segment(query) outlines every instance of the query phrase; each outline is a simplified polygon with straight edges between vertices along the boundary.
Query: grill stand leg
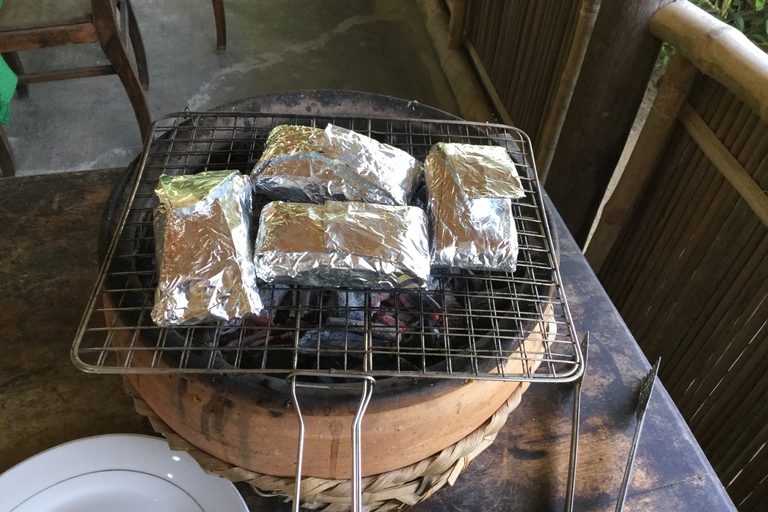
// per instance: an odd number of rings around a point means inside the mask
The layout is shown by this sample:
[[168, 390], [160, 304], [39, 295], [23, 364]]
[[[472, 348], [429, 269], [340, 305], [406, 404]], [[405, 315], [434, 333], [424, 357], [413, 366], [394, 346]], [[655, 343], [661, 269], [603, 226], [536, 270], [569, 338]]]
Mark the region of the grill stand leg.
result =
[[574, 503], [575, 491], [575, 480], [578, 452], [579, 431], [580, 423], [580, 404], [582, 383], [587, 370], [588, 354], [590, 335], [588, 331], [581, 343], [581, 349], [584, 360], [584, 370], [581, 377], [574, 383], [574, 404], [571, 443], [565, 504], [565, 512], [572, 512]]
[[621, 512], [623, 510], [634, 461], [645, 416], [653, 389], [660, 364], [659, 358], [642, 382], [638, 402], [635, 413], [637, 421], [637, 425], [632, 444], [617, 502], [616, 508], [616, 512]]
[[[352, 458], [352, 479], [351, 508], [352, 512], [362, 512], [362, 454], [361, 431], [362, 420], [372, 395], [375, 382], [375, 378], [368, 376], [344, 377], [348, 379], [353, 378], [361, 379], [361, 399], [353, 421], [351, 436]], [[310, 387], [329, 390], [335, 388], [335, 384], [301, 383], [296, 381], [302, 374], [298, 372], [288, 376], [291, 383], [292, 400], [299, 423], [299, 431], [294, 500], [292, 508], [294, 512], [299, 512], [301, 507], [301, 480], [305, 433], [305, 426], [298, 400], [297, 387]]]

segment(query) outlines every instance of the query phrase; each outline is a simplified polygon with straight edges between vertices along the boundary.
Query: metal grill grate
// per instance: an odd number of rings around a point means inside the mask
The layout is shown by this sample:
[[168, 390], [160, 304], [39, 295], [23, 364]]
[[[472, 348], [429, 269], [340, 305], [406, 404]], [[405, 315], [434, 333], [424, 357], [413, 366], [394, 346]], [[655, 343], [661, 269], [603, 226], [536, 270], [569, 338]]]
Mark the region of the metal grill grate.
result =
[[[584, 366], [556, 264], [556, 256], [526, 134], [508, 126], [446, 121], [376, 119], [345, 117], [281, 116], [249, 113], [187, 113], [168, 116], [155, 123], [152, 142], [143, 150], [137, 176], [73, 346], [73, 361], [84, 371], [102, 373], [165, 373], [182, 372], [292, 374], [331, 376], [416, 377], [509, 380], [572, 381], [580, 377]], [[527, 196], [512, 203], [520, 245], [518, 269], [514, 274], [491, 272], [433, 271], [431, 290], [422, 292], [381, 290], [339, 290], [261, 285], [260, 291], [265, 307], [264, 314], [235, 323], [158, 329], [150, 319], [157, 279], [152, 226], [155, 187], [161, 174], [190, 174], [208, 170], [236, 169], [247, 174], [261, 155], [269, 130], [280, 124], [301, 124], [324, 128], [328, 121], [402, 149], [422, 161], [436, 142], [500, 145], [508, 150], [520, 173]], [[265, 201], [256, 196], [254, 219]], [[414, 201], [423, 205], [423, 184]]]

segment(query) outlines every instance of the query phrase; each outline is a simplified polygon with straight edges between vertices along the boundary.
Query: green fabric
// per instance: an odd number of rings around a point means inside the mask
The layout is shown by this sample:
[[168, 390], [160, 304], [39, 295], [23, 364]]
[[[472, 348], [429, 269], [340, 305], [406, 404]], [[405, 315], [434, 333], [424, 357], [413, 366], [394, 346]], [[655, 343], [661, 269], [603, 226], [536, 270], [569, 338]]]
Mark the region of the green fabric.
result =
[[[10, 113], [9, 104], [16, 88], [18, 80], [16, 75], [8, 66], [4, 59], [0, 58], [0, 124], [7, 125], [8, 123]], [[2, 0], [0, 0], [0, 7], [2, 7]]]

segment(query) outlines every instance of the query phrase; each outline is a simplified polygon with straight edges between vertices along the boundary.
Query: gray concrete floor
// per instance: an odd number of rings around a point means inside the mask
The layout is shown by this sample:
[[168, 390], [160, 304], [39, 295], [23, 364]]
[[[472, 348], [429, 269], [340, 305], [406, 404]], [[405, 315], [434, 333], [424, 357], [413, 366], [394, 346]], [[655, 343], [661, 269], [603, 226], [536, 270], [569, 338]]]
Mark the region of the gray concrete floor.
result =
[[[417, 101], [457, 114], [459, 110], [432, 46], [420, 13], [413, 0], [225, 0], [228, 46], [223, 56], [216, 53], [214, 17], [210, 0], [132, 0], [144, 40], [150, 75], [150, 88], [147, 94], [152, 119], [187, 108], [204, 111], [226, 102], [262, 94], [306, 89], [344, 89], [385, 94]], [[15, 152], [18, 176], [125, 166], [141, 151], [139, 128], [122, 85], [116, 75], [31, 85], [29, 99], [11, 101], [11, 117], [6, 131]], [[106, 61], [97, 45], [20, 52], [26, 71], [83, 66]]]

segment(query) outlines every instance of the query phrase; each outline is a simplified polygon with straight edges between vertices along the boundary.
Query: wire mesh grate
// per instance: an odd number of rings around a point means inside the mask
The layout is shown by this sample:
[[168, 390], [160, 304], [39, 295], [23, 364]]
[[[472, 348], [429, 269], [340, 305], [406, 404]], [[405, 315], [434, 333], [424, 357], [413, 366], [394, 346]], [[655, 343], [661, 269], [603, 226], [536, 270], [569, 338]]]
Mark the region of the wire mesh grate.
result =
[[[107, 255], [72, 349], [74, 363], [84, 371], [100, 373], [256, 373], [280, 375], [298, 372], [319, 377], [355, 376], [551, 381], [573, 381], [583, 373], [583, 363], [557, 267], [557, 253], [552, 240], [526, 134], [508, 126], [450, 121], [301, 116], [213, 112], [175, 114], [156, 121], [151, 142], [145, 147], [128, 201], [116, 226]], [[433, 270], [428, 291], [407, 291], [294, 287], [260, 284], [260, 294], [266, 309], [259, 315], [227, 323], [159, 329], [150, 319], [157, 279], [152, 216], [156, 203], [154, 189], [161, 174], [191, 174], [203, 171], [233, 169], [248, 174], [262, 153], [269, 130], [282, 123], [325, 127], [329, 122], [405, 150], [422, 162], [437, 141], [505, 146], [518, 169], [527, 196], [512, 202], [520, 248], [516, 273]], [[261, 206], [268, 200], [255, 197], [254, 230]], [[423, 207], [425, 194], [422, 184], [413, 201]]]

